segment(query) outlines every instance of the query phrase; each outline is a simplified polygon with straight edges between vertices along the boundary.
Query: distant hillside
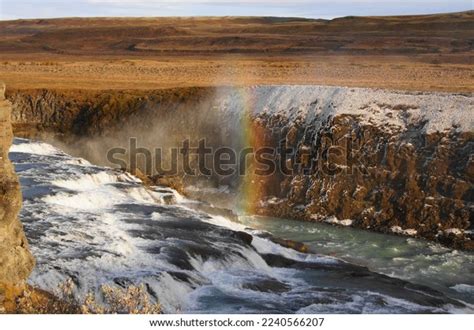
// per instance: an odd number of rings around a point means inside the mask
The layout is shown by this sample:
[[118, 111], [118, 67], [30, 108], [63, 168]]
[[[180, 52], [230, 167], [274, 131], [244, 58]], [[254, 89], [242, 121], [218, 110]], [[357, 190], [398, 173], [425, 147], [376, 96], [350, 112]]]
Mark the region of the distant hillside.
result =
[[460, 13], [418, 16], [369, 17], [347, 17], [330, 20], [319, 20], [295, 18], [249, 17], [160, 18], [73, 18], [0, 21], [0, 53], [6, 54], [21, 53], [36, 53], [68, 55], [105, 55], [156, 56], [180, 54], [187, 55], [215, 55], [230, 54], [253, 55], [296, 55], [329, 54], [362, 55], [404, 55], [429, 54], [448, 55], [455, 58], [472, 53], [474, 42], [474, 11]]

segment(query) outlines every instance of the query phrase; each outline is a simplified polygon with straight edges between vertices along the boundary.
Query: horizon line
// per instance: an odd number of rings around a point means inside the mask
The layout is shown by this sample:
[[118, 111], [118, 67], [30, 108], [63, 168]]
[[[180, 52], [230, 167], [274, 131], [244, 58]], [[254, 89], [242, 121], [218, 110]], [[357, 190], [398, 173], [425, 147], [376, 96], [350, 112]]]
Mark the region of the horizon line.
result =
[[473, 13], [474, 9], [469, 10], [448, 12], [442, 12], [422, 14], [417, 13], [415, 14], [380, 15], [352, 15], [334, 16], [330, 18], [317, 17], [301, 16], [258, 15], [185, 15], [177, 16], [173, 15], [165, 16], [104, 16], [101, 15], [97, 16], [69, 16], [47, 17], [23, 18], [8, 18], [6, 19], [0, 18], [0, 21], [17, 21], [24, 20], [22, 21], [35, 20], [48, 20], [71, 19], [96, 19], [100, 18], [123, 19], [143, 19], [162, 18], [179, 19], [202, 18], [274, 18], [289, 19], [312, 20], [322, 20], [329, 21], [340, 18], [345, 18], [354, 17], [358, 18], [381, 17], [402, 17], [425, 16], [450, 15], [456, 14]]

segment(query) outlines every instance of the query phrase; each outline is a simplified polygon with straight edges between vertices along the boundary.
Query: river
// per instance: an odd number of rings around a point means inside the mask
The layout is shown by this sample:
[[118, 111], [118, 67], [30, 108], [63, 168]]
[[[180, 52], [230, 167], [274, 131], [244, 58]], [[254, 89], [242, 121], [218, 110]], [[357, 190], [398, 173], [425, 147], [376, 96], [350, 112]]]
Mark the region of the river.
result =
[[[75, 284], [74, 294], [79, 302], [91, 291], [100, 298], [100, 286], [105, 284], [124, 287], [134, 284], [144, 284], [151, 299], [160, 301], [166, 313], [422, 313], [473, 312], [472, 288], [473, 253], [450, 250], [424, 241], [320, 224], [296, 222], [289, 220], [240, 216], [238, 222], [196, 210], [192, 206], [198, 202], [187, 199], [167, 187], [144, 187], [140, 180], [126, 173], [94, 165], [83, 159], [71, 156], [46, 143], [16, 138], [9, 153], [21, 182], [24, 202], [20, 216], [37, 265], [29, 281], [33, 285], [54, 293], [65, 280], [72, 279]], [[276, 236], [306, 242], [314, 253], [300, 253], [274, 243], [264, 236], [265, 231]]]

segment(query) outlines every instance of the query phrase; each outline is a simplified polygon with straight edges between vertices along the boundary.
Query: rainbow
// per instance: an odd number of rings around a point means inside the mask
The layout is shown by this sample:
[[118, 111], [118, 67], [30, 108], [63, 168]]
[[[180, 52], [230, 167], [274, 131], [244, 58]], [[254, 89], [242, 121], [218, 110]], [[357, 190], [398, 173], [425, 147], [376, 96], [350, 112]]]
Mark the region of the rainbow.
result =
[[241, 151], [244, 148], [252, 148], [253, 153], [246, 156], [245, 169], [245, 173], [241, 178], [241, 184], [239, 192], [239, 200], [238, 209], [239, 213], [249, 214], [253, 214], [257, 213], [258, 204], [266, 194], [266, 190], [269, 177], [264, 176], [260, 176], [255, 173], [256, 168], [255, 159], [255, 151], [264, 146], [265, 146], [265, 129], [259, 120], [255, 118], [256, 111], [256, 96], [252, 88], [237, 88], [232, 95], [239, 100], [235, 100], [241, 107], [242, 114], [241, 117], [240, 126], [241, 130], [240, 141]]

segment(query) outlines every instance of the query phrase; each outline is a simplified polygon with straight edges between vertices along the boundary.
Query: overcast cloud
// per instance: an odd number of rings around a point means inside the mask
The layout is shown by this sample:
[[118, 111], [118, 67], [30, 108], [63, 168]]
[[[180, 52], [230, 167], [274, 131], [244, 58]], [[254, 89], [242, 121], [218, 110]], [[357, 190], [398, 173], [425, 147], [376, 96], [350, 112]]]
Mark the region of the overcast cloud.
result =
[[68, 17], [75, 16], [212, 16], [289, 16], [296, 17], [329, 18], [351, 15], [389, 15], [424, 14], [472, 10], [472, 0], [396, 0], [290, 0], [172, 0], [43, 0], [0, 0], [0, 19]]

